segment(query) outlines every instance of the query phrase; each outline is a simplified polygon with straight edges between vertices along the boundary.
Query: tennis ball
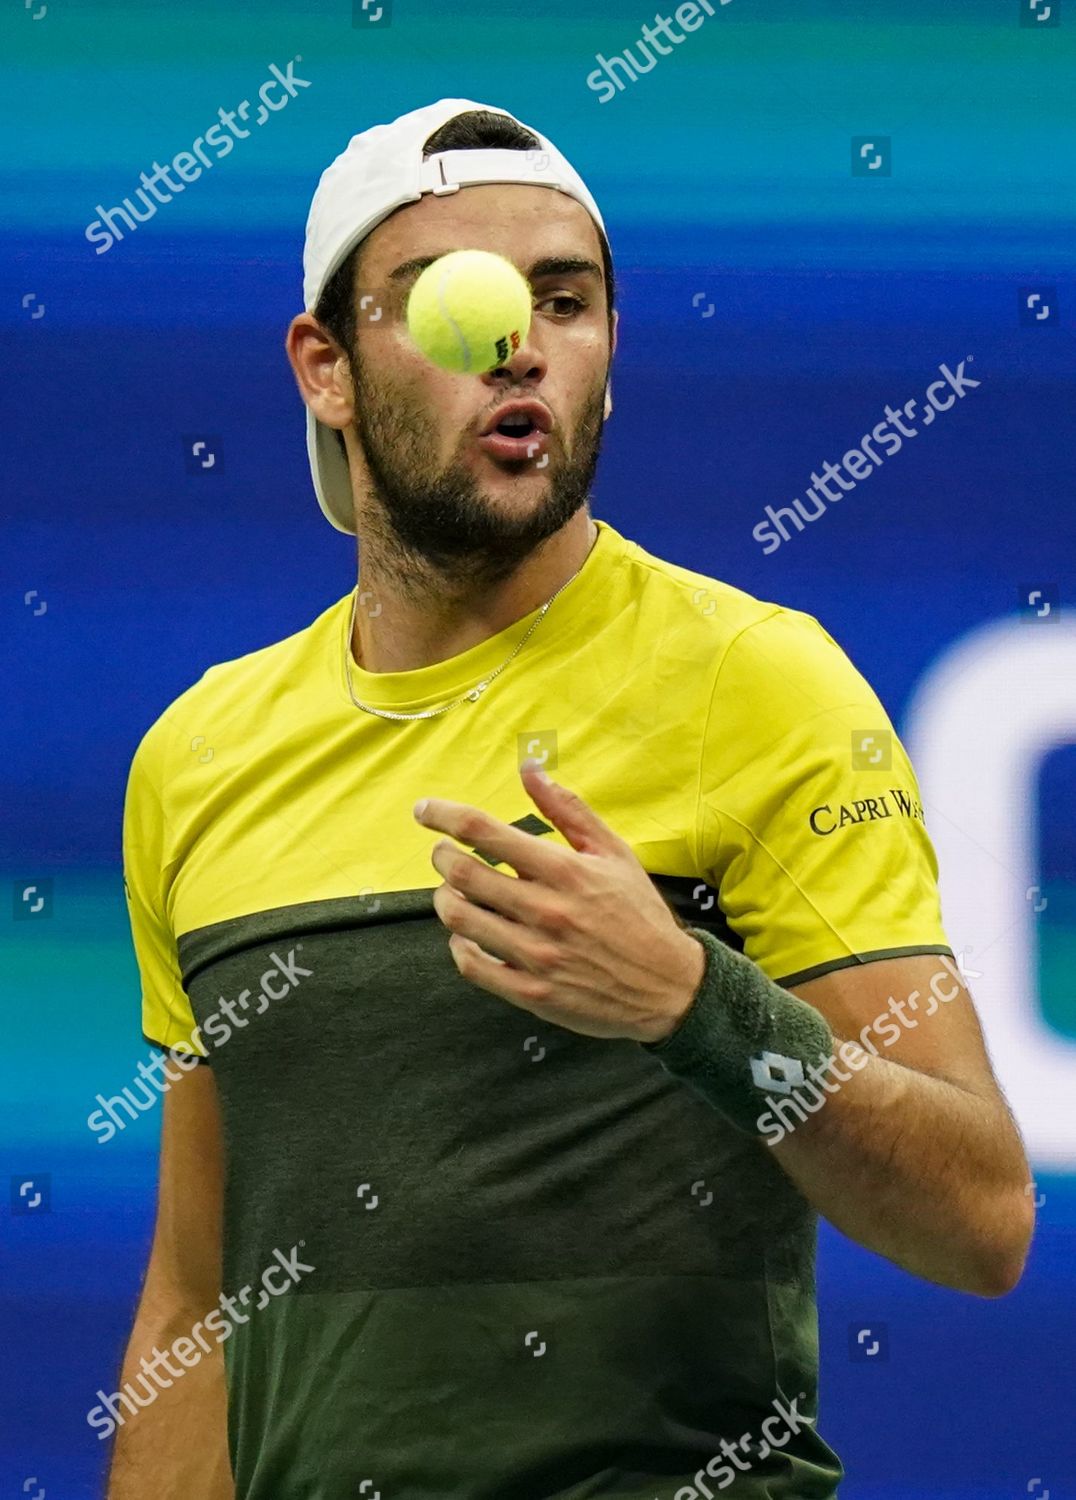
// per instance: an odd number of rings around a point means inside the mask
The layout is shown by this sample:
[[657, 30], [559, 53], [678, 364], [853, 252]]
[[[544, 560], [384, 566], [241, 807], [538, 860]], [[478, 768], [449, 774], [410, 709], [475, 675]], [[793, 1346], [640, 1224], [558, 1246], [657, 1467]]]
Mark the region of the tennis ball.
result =
[[505, 363], [517, 351], [530, 328], [532, 292], [526, 280], [507, 258], [481, 250], [458, 250], [442, 256], [426, 268], [417, 279], [408, 298], [406, 314], [409, 333], [422, 353], [438, 367], [457, 373], [483, 373]]

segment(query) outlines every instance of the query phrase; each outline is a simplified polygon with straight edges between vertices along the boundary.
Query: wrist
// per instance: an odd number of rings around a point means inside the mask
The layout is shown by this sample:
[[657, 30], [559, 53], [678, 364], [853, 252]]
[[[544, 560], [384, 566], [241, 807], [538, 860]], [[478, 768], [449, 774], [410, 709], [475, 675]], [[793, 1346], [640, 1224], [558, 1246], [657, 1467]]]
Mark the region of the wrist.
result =
[[707, 963], [706, 951], [699, 938], [685, 928], [679, 934], [681, 940], [679, 961], [673, 966], [673, 993], [660, 1018], [645, 1036], [636, 1038], [645, 1045], [656, 1047], [669, 1040], [680, 1028], [697, 1000]]
[[705, 928], [687, 929], [704, 949], [704, 972], [696, 994], [676, 1026], [661, 1040], [641, 1043], [674, 1075], [684, 1081], [743, 1132], [757, 1137], [761, 1132], [760, 1120], [776, 1095], [790, 1094], [804, 1079], [806, 1070], [831, 1057], [834, 1047], [832, 1032], [821, 1013], [771, 980], [752, 960], [732, 949]]

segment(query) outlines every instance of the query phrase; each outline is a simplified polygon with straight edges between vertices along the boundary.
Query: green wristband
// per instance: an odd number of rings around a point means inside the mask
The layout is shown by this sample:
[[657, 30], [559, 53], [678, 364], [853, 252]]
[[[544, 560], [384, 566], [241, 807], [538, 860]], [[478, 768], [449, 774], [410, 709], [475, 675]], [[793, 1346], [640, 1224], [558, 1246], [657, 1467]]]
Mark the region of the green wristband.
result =
[[706, 955], [704, 974], [689, 1010], [669, 1038], [639, 1045], [654, 1053], [669, 1072], [681, 1079], [743, 1132], [758, 1137], [762, 1132], [760, 1121], [776, 1098], [793, 1094], [806, 1083], [806, 1070], [824, 1066], [834, 1053], [831, 1028], [818, 1010], [772, 981], [751, 959], [729, 947], [707, 929], [688, 927], [687, 932], [702, 942]]

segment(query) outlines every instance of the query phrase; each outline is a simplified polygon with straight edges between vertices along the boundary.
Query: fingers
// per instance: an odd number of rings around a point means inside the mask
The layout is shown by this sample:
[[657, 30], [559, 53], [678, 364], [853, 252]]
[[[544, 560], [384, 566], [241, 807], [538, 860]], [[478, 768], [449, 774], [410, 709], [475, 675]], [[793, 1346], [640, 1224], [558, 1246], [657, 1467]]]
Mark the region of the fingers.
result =
[[446, 839], [438, 841], [431, 854], [431, 863], [448, 885], [461, 893], [468, 901], [489, 907], [518, 922], [530, 920], [535, 914], [532, 897], [533, 883], [493, 869], [483, 860], [467, 852]]
[[460, 976], [489, 993], [537, 1016], [544, 1020], [543, 1005], [551, 996], [552, 987], [549, 982], [524, 970], [518, 970], [488, 955], [473, 940], [454, 933], [447, 942]]
[[488, 862], [507, 864], [524, 878], [543, 881], [554, 887], [566, 876], [565, 850], [544, 842], [540, 837], [514, 827], [473, 806], [440, 798], [428, 798], [421, 814], [416, 803], [415, 817], [423, 826], [446, 833], [479, 854]]
[[533, 976], [544, 974], [559, 961], [560, 951], [550, 940], [515, 922], [473, 904], [450, 886], [444, 884], [435, 891], [433, 901], [436, 912], [445, 927], [455, 936], [469, 940], [489, 955], [518, 972]]

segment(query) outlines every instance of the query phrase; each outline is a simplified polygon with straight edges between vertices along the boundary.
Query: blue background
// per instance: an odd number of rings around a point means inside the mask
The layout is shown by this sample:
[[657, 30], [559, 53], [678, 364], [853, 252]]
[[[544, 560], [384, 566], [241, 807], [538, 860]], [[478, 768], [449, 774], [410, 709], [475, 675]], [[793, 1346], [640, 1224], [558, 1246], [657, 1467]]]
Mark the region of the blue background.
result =
[[[113, 1389], [152, 1229], [157, 1116], [147, 1115], [103, 1147], [84, 1124], [96, 1092], [120, 1089], [144, 1053], [120, 872], [120, 817], [127, 766], [141, 733], [204, 669], [298, 630], [354, 583], [353, 545], [322, 520], [307, 475], [302, 412], [281, 340], [301, 301], [302, 232], [316, 178], [353, 132], [448, 94], [500, 105], [550, 136], [586, 178], [608, 223], [619, 281], [620, 341], [594, 511], [658, 555], [817, 615], [873, 683], [899, 727], [912, 693], [947, 647], [981, 624], [1017, 614], [1025, 585], [1057, 588], [1062, 612], [1072, 607], [1076, 528], [1072, 481], [1074, 14], [1024, 25], [1019, 0], [732, 0], [648, 73], [604, 105], [585, 82], [596, 61], [633, 45], [650, 13], [625, 3], [472, 4], [450, 18], [428, 0], [396, 0], [387, 24], [354, 23], [349, 4], [86, 4], [10, 5], [3, 19], [4, 285], [0, 308], [6, 359], [3, 623], [9, 677], [1, 767], [5, 1048], [0, 1107], [1, 1496], [22, 1494], [31, 1475], [51, 1498], [99, 1495], [103, 1448], [84, 1420], [99, 1385]], [[1076, 1331], [1076, 1177], [1038, 1173], [1040, 1224], [1025, 1280], [1008, 1299], [984, 1303], [921, 1283], [823, 1227], [819, 1263], [824, 1432], [850, 1470], [843, 1500], [982, 1500], [1076, 1493], [1071, 1352]], [[827, 456], [835, 461], [883, 416], [964, 359], [982, 384], [823, 518], [768, 557], [750, 534], [766, 505], [788, 505]], [[1037, 919], [1039, 1004], [1060, 1038], [1076, 1036], [1076, 754], [1063, 743], [1044, 762], [1037, 786], [1040, 880], [1052, 899]], [[136, 190], [139, 173], [174, 155], [292, 58], [311, 85], [148, 222], [99, 257], [83, 236], [89, 221]], [[851, 139], [880, 135], [892, 140], [891, 176], [853, 176]], [[49, 1177], [49, 1211], [15, 1212], [19, 1184]], [[884, 1329], [884, 1352], [869, 1362], [852, 1357], [859, 1328]], [[219, 459], [211, 471], [189, 472], [185, 443], [207, 439]], [[1030, 327], [1019, 315], [1026, 289], [1043, 291], [1051, 317]], [[29, 920], [18, 893], [50, 880], [51, 904]], [[966, 727], [972, 745], [1007, 708], [1002, 696]]]

